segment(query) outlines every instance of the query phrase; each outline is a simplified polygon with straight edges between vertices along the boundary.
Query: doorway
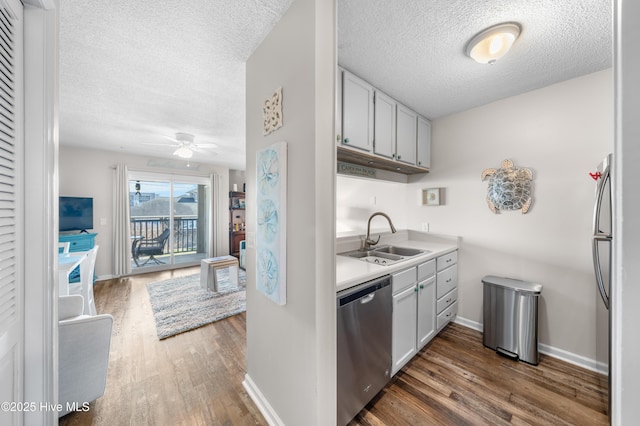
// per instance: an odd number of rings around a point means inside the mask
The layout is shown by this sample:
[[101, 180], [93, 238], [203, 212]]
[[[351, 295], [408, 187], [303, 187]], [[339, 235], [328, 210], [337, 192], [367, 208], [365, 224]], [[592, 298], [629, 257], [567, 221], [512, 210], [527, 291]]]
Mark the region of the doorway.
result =
[[161, 174], [129, 172], [129, 181], [130, 232], [132, 243], [132, 269], [133, 273], [174, 268], [178, 266], [198, 265], [201, 260], [210, 256], [211, 238], [211, 184], [208, 178], [188, 176], [169, 176]]

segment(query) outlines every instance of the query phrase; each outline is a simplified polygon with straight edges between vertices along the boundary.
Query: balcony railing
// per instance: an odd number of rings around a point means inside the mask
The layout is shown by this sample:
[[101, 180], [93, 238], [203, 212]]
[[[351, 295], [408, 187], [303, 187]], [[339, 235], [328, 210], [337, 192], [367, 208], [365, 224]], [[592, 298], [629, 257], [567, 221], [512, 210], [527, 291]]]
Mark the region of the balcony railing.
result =
[[[174, 249], [174, 254], [192, 252], [197, 252], [197, 231], [198, 217], [174, 217], [174, 224], [172, 234]], [[165, 229], [169, 227], [170, 221], [169, 217], [147, 217], [149, 216], [142, 217], [132, 217], [130, 223], [130, 231], [132, 237], [148, 239], [154, 238], [161, 234]], [[169, 253], [169, 243], [165, 248], [165, 253]]]

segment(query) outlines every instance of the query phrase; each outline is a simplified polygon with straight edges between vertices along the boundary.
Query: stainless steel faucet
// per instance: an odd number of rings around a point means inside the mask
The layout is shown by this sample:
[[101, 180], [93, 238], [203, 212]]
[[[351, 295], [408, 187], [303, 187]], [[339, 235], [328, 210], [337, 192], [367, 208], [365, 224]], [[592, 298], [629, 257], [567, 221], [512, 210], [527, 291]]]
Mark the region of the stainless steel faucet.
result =
[[392, 234], [397, 232], [389, 216], [382, 212], [375, 212], [370, 216], [368, 220], [367, 231], [366, 237], [364, 243], [364, 250], [368, 250], [372, 246], [378, 243], [380, 239], [380, 234], [375, 241], [370, 238], [370, 226], [371, 222], [374, 217], [379, 215], [385, 217], [389, 223]]

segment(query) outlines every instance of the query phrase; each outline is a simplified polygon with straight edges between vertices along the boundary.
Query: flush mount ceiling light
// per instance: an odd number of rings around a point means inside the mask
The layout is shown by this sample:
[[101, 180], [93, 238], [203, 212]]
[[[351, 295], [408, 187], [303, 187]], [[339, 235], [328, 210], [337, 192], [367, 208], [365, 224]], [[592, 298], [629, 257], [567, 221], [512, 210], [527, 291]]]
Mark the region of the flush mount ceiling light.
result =
[[473, 37], [467, 45], [466, 50], [466, 55], [478, 62], [492, 64], [494, 63], [508, 52], [515, 41], [518, 37], [521, 31], [521, 27], [519, 24], [510, 22], [496, 25], [486, 29]]

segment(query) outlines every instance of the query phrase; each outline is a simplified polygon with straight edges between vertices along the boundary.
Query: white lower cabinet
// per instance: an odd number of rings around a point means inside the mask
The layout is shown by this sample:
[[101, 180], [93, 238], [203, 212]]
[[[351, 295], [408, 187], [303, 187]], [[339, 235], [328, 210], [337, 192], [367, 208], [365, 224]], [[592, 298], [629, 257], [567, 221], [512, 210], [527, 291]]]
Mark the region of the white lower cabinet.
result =
[[392, 346], [392, 357], [393, 363], [392, 374], [394, 374], [412, 358], [417, 352], [422, 347], [435, 335], [436, 327], [435, 305], [436, 301], [436, 269], [435, 260], [430, 260], [419, 265], [394, 274], [392, 279], [393, 291], [393, 323]]
[[457, 305], [458, 293], [457, 287], [458, 279], [457, 250], [448, 254], [442, 256], [437, 259], [437, 288], [436, 295], [437, 331], [439, 331], [457, 316], [458, 303]]
[[436, 332], [436, 277], [434, 276], [419, 283], [418, 288], [418, 308], [417, 317], [418, 323], [417, 327], [418, 345], [417, 350], [419, 350], [435, 336]]
[[392, 353], [392, 375], [398, 371], [450, 321], [454, 318], [457, 312], [457, 251], [423, 263], [417, 266], [392, 274], [393, 302]]
[[393, 295], [393, 316], [392, 339], [392, 357], [393, 363], [392, 374], [394, 374], [416, 354], [417, 350], [416, 339], [417, 327], [416, 316], [417, 318], [416, 287], [415, 285]]

